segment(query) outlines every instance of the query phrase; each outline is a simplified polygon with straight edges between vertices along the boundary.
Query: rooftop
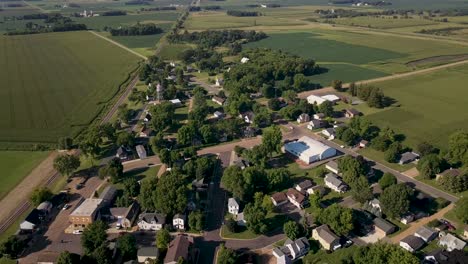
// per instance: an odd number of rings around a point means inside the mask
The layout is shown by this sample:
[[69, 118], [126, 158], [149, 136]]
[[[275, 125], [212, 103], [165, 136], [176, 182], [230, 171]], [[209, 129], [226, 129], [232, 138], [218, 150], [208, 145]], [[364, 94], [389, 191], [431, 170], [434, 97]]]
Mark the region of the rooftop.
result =
[[400, 162], [410, 162], [418, 158], [419, 156], [419, 155], [413, 152], [406, 152], [402, 154], [401, 155]]
[[339, 237], [333, 232], [329, 229], [328, 225], [324, 224], [316, 228], [315, 230], [321, 238], [330, 244], [339, 239]]
[[383, 218], [378, 217], [373, 220], [375, 226], [380, 229], [387, 233], [388, 233], [394, 230], [395, 228], [395, 226], [389, 222], [383, 219]]
[[416, 231], [415, 235], [419, 236], [420, 237], [424, 240], [426, 240], [426, 241], [437, 233], [436, 231], [426, 226], [422, 226]]
[[285, 144], [285, 149], [292, 152], [297, 154], [298, 156], [303, 154], [310, 157], [311, 156], [319, 155], [331, 148], [330, 147], [324, 144], [309, 137], [305, 136], [304, 136], [299, 139], [299, 140]]
[[305, 201], [306, 197], [301, 193], [295, 189], [289, 188], [287, 192], [287, 196], [292, 198], [299, 203], [303, 203]]
[[336, 174], [332, 173], [327, 173], [325, 177], [325, 182], [328, 182], [334, 186], [338, 187], [343, 184], [343, 182]]
[[84, 200], [82, 204], [77, 207], [70, 215], [71, 216], [92, 216], [94, 213], [100, 206], [103, 201], [102, 199], [89, 198]]
[[403, 242], [409, 245], [412, 249], [417, 250], [419, 249], [423, 246], [425, 242], [420, 238], [413, 235], [409, 235], [401, 240], [401, 242]]
[[165, 259], [164, 258], [164, 263], [173, 262], [171, 261], [177, 262], [179, 259], [181, 257], [186, 260], [188, 259], [189, 249], [191, 242], [191, 238], [185, 235], [178, 235], [175, 239], [170, 242]]
[[159, 257], [159, 251], [157, 247], [153, 246], [154, 247], [143, 247], [139, 249], [138, 250], [137, 254], [138, 256], [149, 257]]
[[275, 193], [271, 196], [273, 200], [275, 200], [277, 203], [287, 200], [286, 194], [283, 192], [278, 192], [276, 193]]

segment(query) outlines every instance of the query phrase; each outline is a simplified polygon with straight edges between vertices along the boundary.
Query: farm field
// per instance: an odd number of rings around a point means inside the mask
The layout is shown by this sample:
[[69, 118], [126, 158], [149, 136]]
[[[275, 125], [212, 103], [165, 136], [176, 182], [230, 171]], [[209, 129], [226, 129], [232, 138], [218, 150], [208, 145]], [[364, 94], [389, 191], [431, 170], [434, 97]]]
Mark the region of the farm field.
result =
[[373, 122], [382, 127], [388, 126], [405, 135], [406, 137], [405, 143], [410, 146], [414, 146], [421, 141], [427, 141], [432, 143], [443, 149], [447, 145], [449, 135], [458, 129], [468, 129], [468, 112], [464, 111], [468, 103], [468, 91], [465, 86], [468, 81], [468, 65], [465, 65], [457, 67], [449, 68], [427, 74], [419, 75], [377, 83], [375, 85], [381, 88], [386, 95], [397, 100], [398, 107], [391, 107], [387, 110], [366, 116]]
[[143, 23], [147, 23], [151, 22], [157, 24], [169, 24], [177, 20], [179, 13], [175, 12], [155, 12], [153, 13], [139, 14], [120, 16], [102, 16], [86, 18], [73, 18], [77, 23], [81, 23], [86, 24], [88, 28], [100, 31], [104, 29], [104, 27], [117, 27], [127, 25], [132, 25], [138, 22]]
[[4, 85], [0, 88], [0, 142], [30, 142], [55, 143], [60, 136], [76, 136], [78, 132], [92, 122], [120, 90], [120, 85], [127, 80], [131, 71], [136, 69], [139, 59], [134, 55], [122, 49], [87, 32], [68, 32], [18, 36], [0, 36], [0, 68], [6, 69], [0, 72], [0, 79]]
[[0, 170], [2, 171], [2, 175], [0, 178], [0, 198], [2, 198], [19, 183], [21, 182], [23, 178], [45, 158], [49, 154], [48, 152], [30, 151], [0, 151]]
[[371, 17], [367, 16], [365, 17], [341, 18], [335, 19], [331, 19], [331, 21], [337, 24], [353, 26], [367, 27], [372, 28], [386, 29], [408, 27], [431, 25], [435, 25], [439, 23], [434, 21], [418, 18], [417, 17], [413, 18], [394, 18], [389, 16], [383, 17]]

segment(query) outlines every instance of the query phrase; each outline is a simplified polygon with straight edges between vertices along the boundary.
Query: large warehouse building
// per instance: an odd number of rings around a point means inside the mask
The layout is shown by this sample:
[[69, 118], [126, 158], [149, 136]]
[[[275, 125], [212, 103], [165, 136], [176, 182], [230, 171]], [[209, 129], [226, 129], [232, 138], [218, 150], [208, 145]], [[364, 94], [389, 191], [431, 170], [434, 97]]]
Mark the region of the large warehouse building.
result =
[[335, 156], [337, 153], [335, 149], [326, 145], [307, 136], [302, 136], [299, 140], [285, 144], [284, 146], [284, 150], [300, 159], [303, 163], [309, 164], [313, 162], [329, 158]]

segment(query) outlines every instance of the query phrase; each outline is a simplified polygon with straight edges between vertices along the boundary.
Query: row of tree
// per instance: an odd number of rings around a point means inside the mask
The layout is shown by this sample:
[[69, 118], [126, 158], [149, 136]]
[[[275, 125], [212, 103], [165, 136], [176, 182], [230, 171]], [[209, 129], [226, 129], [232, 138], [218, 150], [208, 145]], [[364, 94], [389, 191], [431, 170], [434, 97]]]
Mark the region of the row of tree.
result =
[[184, 42], [193, 43], [203, 47], [210, 48], [234, 43], [238, 41], [243, 40], [246, 42], [252, 42], [260, 40], [265, 38], [268, 36], [262, 32], [238, 30], [227, 30], [217, 31], [209, 30], [207, 31], [199, 31], [191, 32], [185, 31], [181, 34], [173, 34], [168, 36], [168, 40], [173, 43]]
[[157, 26], [156, 24], [152, 23], [146, 23], [142, 24], [138, 23], [136, 25], [128, 26], [122, 26], [118, 28], [112, 28], [108, 29], [112, 36], [133, 36], [152, 35], [159, 34], [163, 32], [163, 29]]

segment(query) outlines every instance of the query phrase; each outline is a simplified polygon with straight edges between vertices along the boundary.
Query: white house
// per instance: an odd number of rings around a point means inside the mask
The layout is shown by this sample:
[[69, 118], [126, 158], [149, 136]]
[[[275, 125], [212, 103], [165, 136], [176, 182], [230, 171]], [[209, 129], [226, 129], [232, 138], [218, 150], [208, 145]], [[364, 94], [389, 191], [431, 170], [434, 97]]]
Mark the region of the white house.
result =
[[322, 97], [314, 95], [309, 95], [307, 98], [308, 103], [311, 104], [315, 104], [319, 105], [328, 100], [322, 98]]
[[336, 155], [336, 149], [330, 147], [326, 145], [307, 136], [302, 136], [299, 140], [288, 143], [284, 145], [284, 150], [300, 159], [303, 162], [307, 164], [311, 164], [311, 163], [332, 157]]
[[311, 188], [315, 185], [309, 180], [304, 180], [299, 183], [295, 185], [295, 189], [300, 192], [308, 195], [313, 194], [313, 189]]
[[373, 200], [369, 201], [369, 206], [373, 208], [374, 209], [378, 210], [378, 211], [382, 212], [381, 204], [379, 200], [375, 198]]
[[319, 120], [313, 119], [315, 120], [311, 120], [307, 126], [308, 129], [312, 130], [325, 127], [326, 126], [326, 122], [321, 120]]
[[241, 113], [241, 118], [243, 119], [245, 123], [252, 124], [254, 120], [254, 113], [250, 111], [249, 111], [247, 112], [246, 112], [242, 114]]
[[326, 128], [321, 131], [322, 135], [326, 136], [329, 140], [331, 140], [335, 139], [335, 134], [336, 136], [335, 129], [333, 128]]
[[447, 251], [451, 252], [452, 251], [456, 249], [459, 250], [463, 250], [466, 245], [466, 242], [458, 238], [451, 234], [442, 234], [441, 232], [439, 242], [440, 247], [441, 246], [446, 247]]
[[219, 111], [215, 111], [213, 115], [215, 118], [220, 119], [224, 118], [225, 115], [223, 115], [225, 114]]
[[276, 264], [288, 264], [292, 263], [291, 259], [279, 248], [274, 247], [272, 251], [273, 256], [275, 256], [276, 260]]
[[244, 57], [241, 59], [241, 63], [244, 64], [248, 62], [249, 60], [250, 62], [250, 59], [246, 57]]
[[150, 230], [154, 231], [161, 230], [165, 224], [165, 220], [166, 216], [162, 214], [154, 213], [143, 213], [139, 215], [138, 226], [140, 230]]
[[185, 228], [186, 216], [183, 214], [175, 214], [173, 218], [173, 227], [178, 230], [185, 230]]
[[229, 198], [228, 201], [228, 210], [231, 214], [235, 215], [239, 214], [240, 207], [239, 204], [235, 198]]
[[310, 248], [309, 242], [304, 236], [293, 241], [287, 238], [283, 247], [277, 247], [273, 248], [273, 254], [276, 258], [278, 264], [289, 264], [303, 256], [307, 254]]
[[336, 174], [340, 174], [339, 173], [338, 163], [336, 161], [332, 160], [333, 161], [329, 161], [325, 166], [326, 169]]
[[342, 193], [346, 192], [346, 191], [348, 187], [338, 176], [332, 173], [328, 173], [325, 177], [324, 182], [325, 180], [325, 185], [331, 189], [337, 192]]
[[334, 250], [332, 251], [339, 249], [341, 246], [339, 242], [339, 238], [331, 229], [330, 231], [329, 227], [325, 224], [313, 229], [312, 234], [312, 238], [318, 241], [319, 241], [320, 245], [326, 250]]

